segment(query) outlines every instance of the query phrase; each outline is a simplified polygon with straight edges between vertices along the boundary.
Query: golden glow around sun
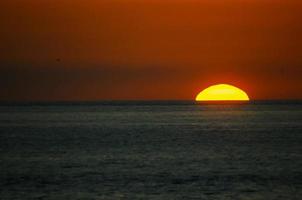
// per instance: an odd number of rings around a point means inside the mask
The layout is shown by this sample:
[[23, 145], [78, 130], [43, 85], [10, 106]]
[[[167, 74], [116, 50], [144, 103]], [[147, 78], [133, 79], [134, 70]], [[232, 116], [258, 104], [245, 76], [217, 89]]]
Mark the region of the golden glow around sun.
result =
[[217, 84], [219, 85], [214, 85], [207, 88], [202, 91], [197, 95], [196, 100], [197, 101], [248, 101], [249, 99], [248, 95], [242, 90], [234, 86], [226, 84]]

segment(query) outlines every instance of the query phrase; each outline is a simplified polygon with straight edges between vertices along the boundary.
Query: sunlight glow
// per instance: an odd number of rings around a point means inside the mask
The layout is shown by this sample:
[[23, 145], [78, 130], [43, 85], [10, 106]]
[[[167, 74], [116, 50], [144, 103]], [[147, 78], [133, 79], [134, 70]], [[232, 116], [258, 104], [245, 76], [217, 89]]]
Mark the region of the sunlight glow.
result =
[[207, 88], [202, 91], [197, 95], [196, 100], [197, 101], [249, 101], [249, 98], [247, 94], [242, 90], [234, 86], [226, 84], [217, 84], [219, 85], [214, 85]]

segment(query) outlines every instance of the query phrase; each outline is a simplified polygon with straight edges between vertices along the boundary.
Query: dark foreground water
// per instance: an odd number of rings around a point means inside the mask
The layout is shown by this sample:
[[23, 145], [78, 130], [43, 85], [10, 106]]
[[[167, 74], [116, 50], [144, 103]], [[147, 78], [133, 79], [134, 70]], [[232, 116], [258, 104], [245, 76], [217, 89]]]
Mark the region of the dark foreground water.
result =
[[0, 199], [172, 199], [176, 199], [271, 200], [275, 199], [288, 200], [302, 198], [302, 103], [256, 103], [244, 105], [195, 105], [190, 103], [164, 102], [140, 102], [117, 103], [104, 102], [91, 104], [17, 105], [0, 105]]

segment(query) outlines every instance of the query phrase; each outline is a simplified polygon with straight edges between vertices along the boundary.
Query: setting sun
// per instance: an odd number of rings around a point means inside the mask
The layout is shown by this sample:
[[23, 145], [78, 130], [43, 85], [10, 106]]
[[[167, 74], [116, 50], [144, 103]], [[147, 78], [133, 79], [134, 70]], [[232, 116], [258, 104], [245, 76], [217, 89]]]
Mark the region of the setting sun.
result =
[[234, 86], [226, 84], [217, 84], [219, 85], [214, 85], [207, 88], [202, 91], [197, 95], [196, 100], [197, 101], [248, 101], [249, 99], [248, 95], [242, 90]]

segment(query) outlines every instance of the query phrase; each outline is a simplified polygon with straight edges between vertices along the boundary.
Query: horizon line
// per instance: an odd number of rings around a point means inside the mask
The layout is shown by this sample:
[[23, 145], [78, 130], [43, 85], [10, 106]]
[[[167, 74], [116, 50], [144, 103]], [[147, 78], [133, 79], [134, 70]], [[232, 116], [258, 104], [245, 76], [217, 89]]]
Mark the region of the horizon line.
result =
[[0, 100], [0, 106], [8, 106], [13, 105], [11, 106], [26, 105], [85, 105], [83, 104], [92, 105], [124, 105], [139, 104], [146, 105], [150, 104], [175, 105], [180, 104], [178, 105], [183, 105], [187, 104], [192, 105], [200, 105], [204, 104], [208, 105], [213, 104], [263, 104], [278, 104], [293, 103], [302, 104], [302, 99], [254, 99], [247, 101], [198, 101], [191, 99], [188, 100], [184, 99], [172, 99], [168, 100], [164, 99], [144, 100], [128, 99], [130, 100], [124, 99], [126, 100]]

